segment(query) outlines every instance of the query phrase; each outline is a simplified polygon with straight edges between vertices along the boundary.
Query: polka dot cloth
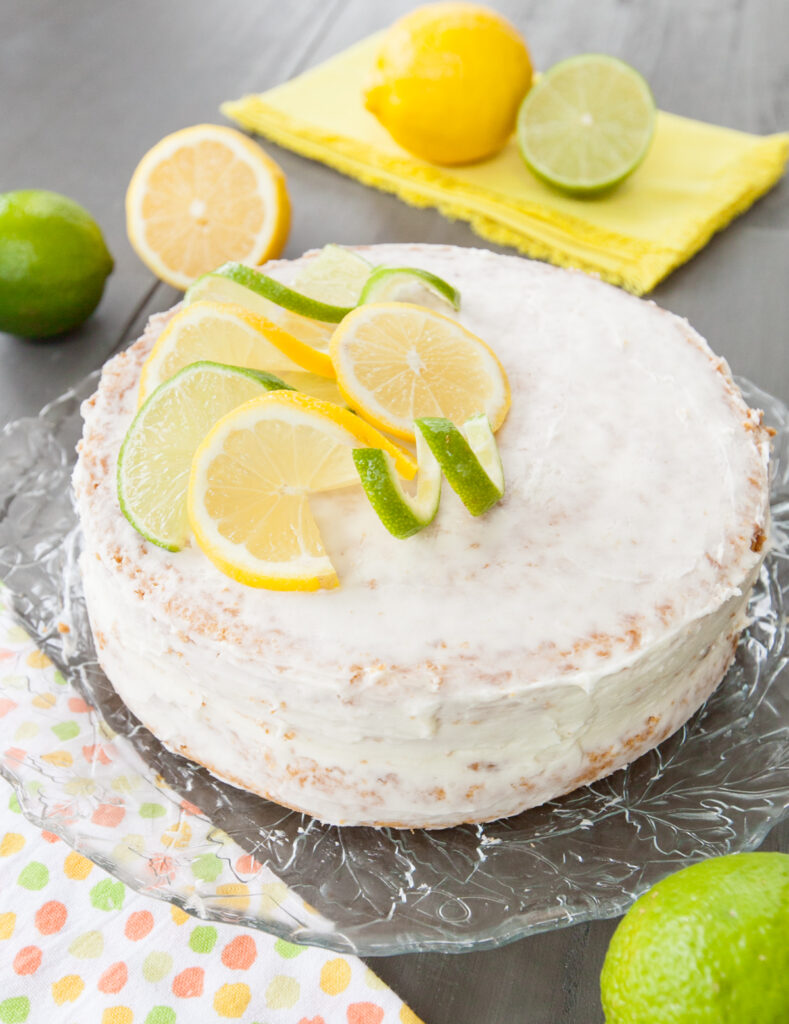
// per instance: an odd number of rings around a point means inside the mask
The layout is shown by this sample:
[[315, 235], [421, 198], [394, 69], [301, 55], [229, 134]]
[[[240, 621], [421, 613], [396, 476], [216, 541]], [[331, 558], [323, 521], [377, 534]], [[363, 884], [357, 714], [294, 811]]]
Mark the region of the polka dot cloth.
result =
[[36, 1024], [40, 1021], [89, 1021], [98, 1024], [182, 1024], [235, 1020], [254, 1024], [421, 1024], [415, 1014], [358, 958], [295, 945], [261, 932], [197, 920], [174, 906], [136, 894], [48, 832], [41, 832], [22, 817], [10, 788], [3, 782], [0, 789], [0, 1024]]
[[[0, 1024], [36, 1024], [53, 1021], [69, 1024], [207, 1024], [232, 1020], [259, 1024], [421, 1024], [415, 1014], [358, 958], [290, 944], [267, 933], [194, 919], [174, 905], [135, 893], [49, 831], [40, 831], [24, 818], [11, 788], [0, 779], [0, 994]], [[54, 690], [66, 687], [47, 659], [3, 611], [0, 599], [0, 748], [9, 763], [20, 764], [41, 735], [42, 726], [23, 714], [23, 699], [43, 713], [65, 699], [68, 715], [50, 727], [56, 738], [55, 749], [38, 755], [48, 770], [71, 772], [66, 783], [70, 813], [86, 815], [98, 829], [110, 831], [128, 823], [129, 813], [114, 800], [96, 801], [95, 776], [113, 760], [112, 744], [104, 737], [82, 739], [89, 733], [79, 722], [91, 709], [80, 697], [67, 694], [56, 698]], [[163, 802], [143, 799], [135, 809], [138, 828], [164, 830], [166, 856], [154, 866], [159, 877], [167, 877], [168, 858], [187, 848], [200, 819], [187, 817], [182, 804], [173, 823]], [[196, 880], [215, 886], [217, 897], [238, 906], [251, 900], [246, 883], [221, 880], [227, 863], [212, 852], [198, 855], [189, 865]], [[251, 876], [261, 868], [250, 856], [234, 856], [235, 878]], [[273, 876], [261, 886], [279, 906], [288, 888]], [[129, 833], [121, 844], [128, 858], [142, 848], [144, 836]], [[135, 788], [135, 778], [118, 775], [112, 779], [113, 794]], [[89, 769], [77, 774], [69, 745], [79, 747], [78, 757]]]

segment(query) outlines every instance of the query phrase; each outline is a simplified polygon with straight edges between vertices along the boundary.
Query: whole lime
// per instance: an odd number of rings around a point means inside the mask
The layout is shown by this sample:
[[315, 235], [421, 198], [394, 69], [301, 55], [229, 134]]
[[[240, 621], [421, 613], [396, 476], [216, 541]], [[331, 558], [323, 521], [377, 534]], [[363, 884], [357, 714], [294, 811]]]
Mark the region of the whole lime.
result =
[[45, 190], [21, 190], [0, 194], [0, 330], [27, 338], [42, 338], [61, 333], [78, 326], [91, 314], [100, 301], [106, 279], [113, 267], [113, 261], [98, 225], [83, 207], [67, 197]]
[[619, 925], [611, 941], [601, 975], [601, 994], [607, 1024], [785, 1024], [789, 1019], [789, 854], [759, 852], [714, 858], [685, 868], [658, 883], [635, 903]]

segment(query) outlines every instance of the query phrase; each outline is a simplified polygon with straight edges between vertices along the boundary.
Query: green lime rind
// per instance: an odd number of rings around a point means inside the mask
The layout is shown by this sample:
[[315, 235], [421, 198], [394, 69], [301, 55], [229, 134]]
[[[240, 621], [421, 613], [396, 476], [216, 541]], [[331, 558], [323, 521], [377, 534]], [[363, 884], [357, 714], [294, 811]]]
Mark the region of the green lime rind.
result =
[[503, 470], [494, 436], [486, 416], [480, 415], [469, 419], [460, 431], [449, 419], [438, 417], [426, 417], [417, 419], [415, 423], [440, 466], [448, 482], [472, 515], [481, 516], [501, 499], [504, 493], [504, 481]]
[[416, 492], [413, 497], [404, 491], [391, 456], [381, 449], [367, 448], [354, 449], [352, 454], [365, 493], [373, 508], [388, 531], [398, 539], [406, 539], [428, 526], [436, 516], [440, 502], [441, 488], [441, 471], [438, 463], [424, 439], [417, 433], [416, 448], [418, 471]]
[[313, 299], [252, 268], [240, 263], [228, 262], [214, 271], [201, 277], [187, 290], [185, 301], [189, 304], [201, 297], [201, 291], [205, 290], [206, 281], [221, 276], [290, 311], [314, 320], [330, 323], [339, 323], [354, 307], [336, 306]]
[[[220, 417], [241, 403], [268, 391], [292, 388], [275, 375], [262, 371], [203, 360], [187, 365], [156, 388], [139, 409], [126, 434], [119, 453], [116, 476], [118, 500], [122, 513], [136, 531], [153, 544], [171, 551], [182, 550], [189, 536], [186, 497], [191, 458], [202, 439]], [[207, 392], [210, 401], [190, 405], [185, 395], [198, 376], [216, 374], [216, 387]], [[194, 436], [187, 438], [167, 428], [167, 411], [179, 403], [179, 391], [182, 401], [176, 413], [180, 422], [187, 424]], [[222, 382], [229, 383], [232, 389], [222, 389]]]
[[380, 266], [373, 270], [363, 287], [359, 300], [359, 305], [374, 302], [395, 301], [399, 289], [420, 285], [436, 297], [442, 300], [457, 312], [460, 308], [461, 300], [460, 292], [445, 280], [430, 272], [418, 268], [402, 267], [393, 268]]
[[362, 290], [373, 268], [367, 260], [352, 250], [334, 243], [326, 244], [317, 256], [308, 260], [294, 282], [294, 289], [312, 299], [340, 306], [358, 304]]
[[654, 136], [657, 108], [649, 85], [640, 73], [624, 61], [604, 54], [580, 54], [559, 62], [538, 78], [522, 102], [517, 119], [516, 136], [521, 156], [532, 173], [540, 180], [566, 194], [581, 198], [604, 194], [618, 185], [634, 172], [647, 155]]

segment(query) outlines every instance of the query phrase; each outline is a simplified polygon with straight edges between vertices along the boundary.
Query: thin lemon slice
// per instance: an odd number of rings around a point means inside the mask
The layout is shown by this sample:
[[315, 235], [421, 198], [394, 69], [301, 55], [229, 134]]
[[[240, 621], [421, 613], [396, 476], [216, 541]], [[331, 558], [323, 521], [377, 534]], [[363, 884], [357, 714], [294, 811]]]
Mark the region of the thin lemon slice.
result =
[[139, 410], [128, 430], [120, 451], [117, 469], [118, 498], [123, 514], [135, 529], [152, 543], [173, 551], [180, 550], [188, 541], [189, 529], [186, 502], [186, 491], [193, 453], [215, 422], [232, 409], [270, 390], [286, 387], [282, 381], [271, 375], [257, 371], [201, 361], [184, 368], [156, 389]]
[[418, 432], [416, 438], [418, 473], [416, 492], [413, 496], [404, 491], [392, 457], [385, 451], [375, 448], [355, 449], [352, 454], [366, 496], [386, 529], [398, 539], [406, 539], [428, 526], [436, 516], [440, 502], [441, 488], [441, 470], [438, 462], [422, 434]]
[[560, 190], [577, 195], [591, 195], [612, 188], [633, 172], [645, 157], [653, 138], [656, 116], [655, 103], [647, 83], [635, 69], [619, 59], [600, 54], [578, 55], [560, 62], [540, 77], [525, 98], [518, 114], [517, 137], [523, 159], [535, 175]]
[[448, 282], [430, 272], [416, 268], [402, 267], [382, 267], [373, 270], [364, 285], [358, 303], [384, 302], [389, 301], [408, 302], [445, 312], [460, 310], [460, 293]]
[[429, 417], [418, 419], [416, 425], [419, 431], [416, 438], [422, 437], [437, 460], [449, 483], [456, 492], [473, 516], [482, 515], [501, 499], [504, 493], [504, 474], [495, 439], [486, 415], [478, 415], [471, 418], [459, 429], [447, 418]]
[[340, 407], [296, 392], [274, 392], [239, 407], [219, 421], [201, 444], [193, 459], [188, 496], [189, 519], [197, 542], [212, 562], [225, 574], [247, 585], [277, 590], [311, 590], [338, 585], [337, 574], [325, 550], [309, 504], [309, 495], [359, 483], [351, 451], [359, 447], [379, 447], [390, 454], [401, 474], [411, 479], [417, 470], [412, 458], [356, 415]]
[[201, 300], [210, 300], [241, 305], [265, 317], [314, 350], [312, 370], [327, 376], [334, 375], [327, 352], [334, 326], [350, 309], [346, 307], [340, 307], [316, 301], [298, 293], [270, 277], [242, 264], [229, 263], [197, 280], [186, 294], [183, 301], [188, 305]]
[[309, 385], [307, 374], [315, 373], [315, 351], [264, 317], [240, 306], [210, 302], [198, 302], [179, 309], [161, 333], [143, 366], [140, 379], [139, 402], [143, 402], [153, 390], [184, 366], [202, 359], [263, 370], [282, 376], [300, 374]]
[[349, 249], [342, 246], [331, 243], [323, 247], [318, 255], [310, 258], [294, 282], [294, 288], [302, 294], [325, 303], [348, 307], [353, 307], [358, 303], [364, 286], [373, 269], [365, 259]]
[[378, 427], [406, 439], [414, 440], [414, 420], [424, 416], [440, 416], [462, 423], [481, 410], [486, 414], [494, 430], [498, 429], [506, 416], [511, 400], [506, 374], [492, 350], [481, 340], [457, 322], [426, 308], [404, 303], [381, 303], [360, 306], [348, 315], [337, 328], [332, 339], [330, 351], [340, 390], [350, 405]]
[[228, 127], [207, 124], [190, 127], [166, 136], [143, 156], [133, 175], [126, 196], [127, 230], [131, 244], [142, 261], [162, 280], [184, 290], [200, 276], [227, 260], [242, 260], [255, 265], [279, 255], [284, 247], [290, 227], [290, 205], [284, 176], [278, 165], [265, 154], [259, 146], [243, 134]]

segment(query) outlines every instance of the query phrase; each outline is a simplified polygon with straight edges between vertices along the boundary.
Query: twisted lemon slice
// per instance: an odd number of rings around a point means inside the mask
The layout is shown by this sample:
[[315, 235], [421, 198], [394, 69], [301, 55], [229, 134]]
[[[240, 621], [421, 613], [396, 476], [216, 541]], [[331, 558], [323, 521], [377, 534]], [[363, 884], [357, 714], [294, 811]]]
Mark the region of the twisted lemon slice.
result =
[[417, 473], [413, 458], [356, 415], [336, 405], [294, 392], [280, 391], [250, 401], [219, 420], [194, 455], [188, 493], [189, 519], [199, 546], [221, 571], [246, 585], [277, 590], [313, 590], [338, 586], [337, 574], [325, 550], [309, 504], [309, 495], [359, 483], [352, 453], [355, 448], [379, 448], [390, 454], [400, 474], [410, 479]]

